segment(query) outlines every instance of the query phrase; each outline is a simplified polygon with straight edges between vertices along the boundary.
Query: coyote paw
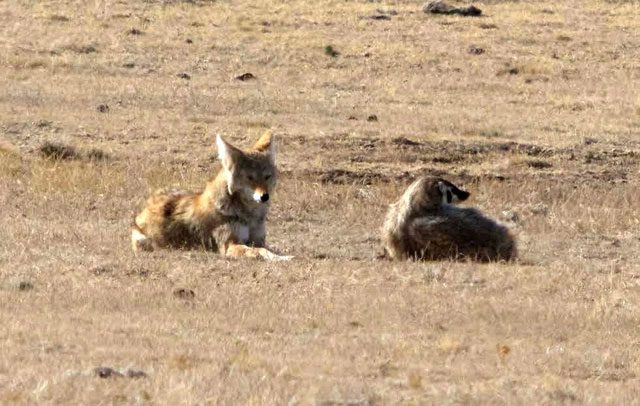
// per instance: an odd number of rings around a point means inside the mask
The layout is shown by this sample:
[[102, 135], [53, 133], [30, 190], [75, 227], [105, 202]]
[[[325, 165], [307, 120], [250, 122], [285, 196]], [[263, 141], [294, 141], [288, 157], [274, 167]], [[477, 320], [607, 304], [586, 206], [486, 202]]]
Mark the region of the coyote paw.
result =
[[279, 255], [272, 252], [265, 248], [261, 248], [259, 252], [264, 259], [271, 261], [288, 261], [290, 260], [294, 257], [292, 256]]
[[277, 255], [271, 260], [278, 261], [289, 261], [295, 258], [294, 256], [284, 255]]
[[132, 244], [132, 248], [135, 253], [142, 251], [146, 251], [149, 252], [154, 250], [154, 247], [151, 239], [150, 239], [136, 229], [133, 228], [131, 238]]

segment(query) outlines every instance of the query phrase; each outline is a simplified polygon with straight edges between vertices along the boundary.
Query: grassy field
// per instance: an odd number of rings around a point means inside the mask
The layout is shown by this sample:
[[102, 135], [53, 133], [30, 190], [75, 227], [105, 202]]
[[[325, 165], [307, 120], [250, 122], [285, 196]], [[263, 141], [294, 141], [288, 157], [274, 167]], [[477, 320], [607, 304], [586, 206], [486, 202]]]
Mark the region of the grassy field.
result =
[[[637, 197], [640, 184], [640, 4], [634, 0], [530, 1], [489, 0], [476, 4], [485, 14], [477, 18], [425, 15], [420, 1], [108, 1], [0, 1], [0, 379], [0, 404], [310, 404], [333, 405], [408, 404], [634, 404], [640, 399], [640, 204]], [[290, 264], [228, 259], [203, 251], [161, 251], [136, 256], [130, 251], [129, 228], [133, 214], [150, 191], [164, 185], [199, 189], [216, 171], [214, 135], [220, 132], [236, 145], [247, 146], [267, 128], [279, 137], [278, 163], [283, 176], [269, 218], [268, 243], [276, 250], [297, 257]], [[512, 226], [522, 258], [516, 264], [448, 262], [396, 263], [380, 259], [379, 232], [387, 206], [421, 173], [439, 174], [474, 193], [469, 204]], [[67, 159], [51, 160], [38, 153], [47, 141], [72, 146]], [[142, 378], [96, 376], [96, 367], [144, 371]], [[253, 80], [234, 79], [251, 72]]]

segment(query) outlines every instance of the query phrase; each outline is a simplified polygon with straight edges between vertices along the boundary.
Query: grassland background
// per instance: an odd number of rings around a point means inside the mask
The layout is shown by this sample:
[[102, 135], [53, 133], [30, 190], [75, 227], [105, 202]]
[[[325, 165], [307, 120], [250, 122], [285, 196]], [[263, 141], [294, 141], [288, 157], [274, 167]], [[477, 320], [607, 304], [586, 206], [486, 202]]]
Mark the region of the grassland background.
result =
[[[475, 3], [485, 11], [482, 18], [425, 15], [419, 1], [257, 1], [3, 1], [0, 6], [0, 313], [0, 403], [303, 404], [343, 405], [476, 403], [509, 404], [555, 403], [634, 404], [640, 396], [640, 215], [638, 199], [640, 148], [640, 5], [634, 1], [490, 1]], [[282, 180], [270, 215], [268, 241], [276, 250], [297, 256], [292, 263], [232, 261], [201, 251], [162, 251], [134, 257], [127, 234], [132, 215], [147, 193], [157, 187], [176, 185], [197, 189], [217, 170], [213, 135], [219, 132], [244, 147], [269, 127], [278, 135]], [[378, 234], [387, 205], [420, 173], [440, 174], [473, 192], [471, 204], [510, 224], [518, 238], [522, 260], [515, 264], [381, 262]], [[48, 160], [37, 154], [42, 143], [54, 141], [74, 146], [84, 156], [94, 149], [107, 154], [106, 159]], [[145, 370], [147, 378], [97, 378], [92, 370], [99, 366]], [[242, 82], [233, 78], [248, 71], [257, 78]], [[194, 297], [176, 297], [177, 289], [192, 289]], [[340, 54], [333, 58], [324, 51], [329, 44]]]

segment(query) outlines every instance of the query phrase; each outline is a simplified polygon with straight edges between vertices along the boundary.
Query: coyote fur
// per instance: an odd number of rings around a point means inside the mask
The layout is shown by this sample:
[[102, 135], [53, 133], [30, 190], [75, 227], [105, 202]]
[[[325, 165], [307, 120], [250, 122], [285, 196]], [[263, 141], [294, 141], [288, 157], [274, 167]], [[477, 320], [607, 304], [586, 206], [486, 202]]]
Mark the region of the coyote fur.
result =
[[169, 247], [186, 248], [201, 247], [217, 251], [221, 254], [230, 257], [244, 257], [261, 258], [269, 260], [288, 260], [292, 257], [275, 254], [266, 248], [266, 231], [265, 224], [270, 202], [270, 194], [276, 186], [277, 174], [275, 162], [275, 143], [271, 133], [267, 131], [249, 151], [243, 151], [226, 142], [220, 135], [216, 137], [218, 155], [223, 167], [214, 178], [208, 182], [203, 191], [196, 193], [178, 189], [161, 189], [152, 194], [148, 199], [143, 210], [135, 217], [131, 235], [133, 251], [150, 251], [157, 247]]
[[393, 259], [422, 259], [427, 260], [450, 259], [468, 259], [480, 261], [513, 260], [517, 256], [516, 244], [513, 237], [507, 228], [486, 217], [475, 208], [460, 208], [452, 204], [468, 199], [470, 193], [460, 189], [450, 182], [440, 178], [422, 177], [411, 184], [399, 200], [390, 206], [383, 229], [383, 241], [386, 254]]

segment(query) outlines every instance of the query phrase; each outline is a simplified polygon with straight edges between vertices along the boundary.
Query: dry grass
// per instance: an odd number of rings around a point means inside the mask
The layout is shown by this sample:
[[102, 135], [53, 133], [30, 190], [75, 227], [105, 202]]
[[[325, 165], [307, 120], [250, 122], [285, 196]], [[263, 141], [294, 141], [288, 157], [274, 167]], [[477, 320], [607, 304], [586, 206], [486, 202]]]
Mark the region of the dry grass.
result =
[[[639, 398], [640, 212], [637, 197], [640, 154], [638, 80], [638, 5], [632, 1], [489, 1], [478, 4], [486, 16], [477, 19], [424, 15], [419, 2], [290, 2], [156, 1], [116, 2], [106, 0], [79, 7], [77, 2], [0, 2], [0, 326], [0, 403], [317, 404], [327, 405], [480, 403], [501, 404], [632, 404]], [[176, 185], [196, 189], [216, 170], [212, 135], [222, 131], [238, 144], [248, 144], [267, 127], [281, 136], [279, 160], [283, 174], [269, 222], [269, 241], [274, 248], [297, 257], [289, 264], [229, 260], [202, 251], [163, 251], [136, 257], [129, 251], [128, 228], [135, 208], [154, 187]], [[379, 260], [378, 231], [387, 205], [420, 172], [441, 174], [474, 192], [471, 204], [511, 224], [520, 242], [521, 261], [515, 264], [397, 263]], [[46, 143], [73, 147], [78, 155], [72, 160], [42, 158], [38, 149]], [[148, 377], [96, 377], [95, 367], [145, 371]], [[370, 20], [380, 9], [390, 20]], [[472, 55], [469, 47], [483, 48], [486, 52]], [[246, 72], [256, 79], [235, 80]]]

